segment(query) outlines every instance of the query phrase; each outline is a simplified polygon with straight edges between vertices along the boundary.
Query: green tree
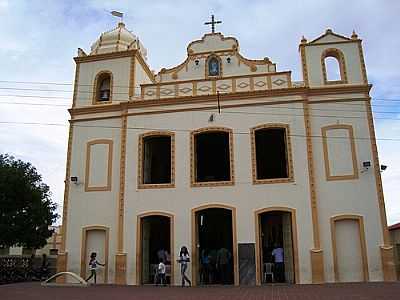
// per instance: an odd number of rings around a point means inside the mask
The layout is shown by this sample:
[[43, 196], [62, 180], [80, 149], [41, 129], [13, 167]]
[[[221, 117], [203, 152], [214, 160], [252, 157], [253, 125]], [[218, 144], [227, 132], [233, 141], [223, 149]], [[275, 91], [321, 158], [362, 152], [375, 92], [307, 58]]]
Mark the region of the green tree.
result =
[[37, 249], [43, 247], [46, 243], [46, 239], [52, 235], [53, 230], [49, 230], [49, 226], [53, 224], [58, 217], [56, 211], [56, 205], [51, 200], [49, 186], [42, 182], [42, 177], [30, 163], [17, 160], [13, 157], [7, 154], [0, 154], [0, 247], [22, 246], [28, 248]]

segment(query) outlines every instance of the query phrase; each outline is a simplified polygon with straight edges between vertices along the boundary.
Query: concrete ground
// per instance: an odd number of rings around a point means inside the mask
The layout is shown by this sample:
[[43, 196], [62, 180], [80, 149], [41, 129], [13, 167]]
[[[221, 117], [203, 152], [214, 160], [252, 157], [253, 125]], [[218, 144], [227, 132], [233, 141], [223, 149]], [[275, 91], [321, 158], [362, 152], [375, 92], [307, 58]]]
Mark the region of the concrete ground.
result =
[[361, 283], [339, 284], [309, 285], [272, 285], [260, 287], [242, 287], [222, 286], [185, 288], [175, 287], [161, 287], [143, 286], [145, 287], [105, 285], [90, 286], [86, 288], [74, 287], [43, 287], [38, 283], [24, 283], [5, 285], [0, 286], [0, 300], [29, 300], [33, 299], [44, 300], [150, 300], [156, 299], [165, 300], [175, 299], [202, 300], [211, 300], [215, 299], [224, 300], [237, 300], [241, 299], [256, 300], [278, 300], [282, 299], [286, 300], [297, 299], [302, 300], [313, 299], [334, 300], [360, 299], [364, 300], [371, 299], [383, 299], [387, 300], [394, 299], [400, 300], [400, 282], [388, 283]]

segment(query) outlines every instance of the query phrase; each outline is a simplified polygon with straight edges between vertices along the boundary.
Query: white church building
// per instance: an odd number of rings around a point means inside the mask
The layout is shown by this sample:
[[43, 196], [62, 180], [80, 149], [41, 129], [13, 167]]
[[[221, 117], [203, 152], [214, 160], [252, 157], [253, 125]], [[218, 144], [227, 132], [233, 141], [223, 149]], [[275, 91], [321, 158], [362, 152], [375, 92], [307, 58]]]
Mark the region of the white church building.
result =
[[[75, 58], [76, 70], [69, 132], [61, 247], [58, 258], [58, 270], [74, 272], [86, 278], [90, 253], [95, 251], [105, 267], [98, 270], [98, 282], [137, 285], [154, 283], [155, 267], [163, 250], [167, 261], [167, 282], [178, 286], [181, 281], [177, 260], [181, 246], [187, 246], [191, 257], [188, 273], [194, 285], [222, 283], [217, 257], [220, 249], [225, 248], [230, 253], [224, 283], [239, 285], [259, 285], [277, 281], [271, 251], [278, 245], [284, 249], [284, 268], [283, 281], [287, 283], [314, 283], [395, 280], [393, 250], [389, 239], [371, 104], [370, 89], [365, 66], [361, 41], [354, 32], [350, 37], [339, 35], [330, 30], [310, 41], [302, 38], [299, 47], [299, 59], [302, 69], [302, 81], [292, 81], [291, 71], [278, 71], [277, 65], [268, 58], [250, 59], [241, 55], [238, 40], [213, 31], [187, 45], [187, 58], [177, 66], [154, 73], [147, 62], [147, 51], [136, 36], [120, 22], [116, 28], [101, 34], [88, 53], [80, 48]], [[210, 264], [205, 267], [205, 256]]]

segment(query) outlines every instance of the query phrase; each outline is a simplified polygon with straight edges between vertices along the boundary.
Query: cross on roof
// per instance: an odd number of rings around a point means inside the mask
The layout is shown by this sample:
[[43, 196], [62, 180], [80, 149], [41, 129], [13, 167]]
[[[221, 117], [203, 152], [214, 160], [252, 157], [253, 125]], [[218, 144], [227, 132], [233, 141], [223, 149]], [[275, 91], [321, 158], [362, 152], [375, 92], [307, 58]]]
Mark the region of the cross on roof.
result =
[[215, 15], [211, 15], [211, 21], [209, 22], [205, 22], [204, 25], [211, 25], [212, 33], [215, 33], [215, 24], [220, 24], [223, 22], [221, 21], [215, 21], [214, 16]]

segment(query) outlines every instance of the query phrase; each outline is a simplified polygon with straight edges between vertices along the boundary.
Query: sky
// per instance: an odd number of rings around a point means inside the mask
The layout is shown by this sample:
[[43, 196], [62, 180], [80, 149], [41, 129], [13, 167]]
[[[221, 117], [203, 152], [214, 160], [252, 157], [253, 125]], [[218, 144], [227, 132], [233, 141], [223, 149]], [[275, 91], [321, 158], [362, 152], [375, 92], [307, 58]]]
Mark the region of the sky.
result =
[[124, 12], [124, 24], [138, 37], [148, 50], [148, 62], [151, 68], [157, 72], [164, 67], [172, 67], [182, 62], [186, 57], [186, 46], [190, 41], [201, 38], [210, 29], [202, 24], [209, 20], [211, 13], [224, 22], [216, 29], [227, 36], [234, 36], [239, 40], [241, 53], [246, 57], [253, 59], [268, 57], [276, 63], [279, 71], [292, 70], [292, 80], [302, 80], [298, 45], [303, 35], [310, 40], [324, 33], [327, 28], [349, 37], [354, 29], [363, 41], [364, 53], [369, 81], [373, 84], [372, 95], [380, 163], [389, 166], [382, 174], [388, 220], [389, 225], [400, 221], [400, 158], [398, 151], [400, 144], [400, 34], [399, 1], [343, 0], [322, 1], [318, 0], [286, 1], [255, 0], [173, 1], [164, 0], [140, 1], [94, 1], [0, 0], [0, 153], [8, 153], [19, 159], [31, 162], [43, 176], [43, 181], [51, 187], [53, 201], [58, 204], [58, 213], [62, 211], [69, 114], [67, 110], [71, 105], [75, 65], [73, 59], [79, 47], [90, 53], [90, 45], [99, 37], [100, 33], [114, 28], [118, 20], [108, 12], [115, 10]]

